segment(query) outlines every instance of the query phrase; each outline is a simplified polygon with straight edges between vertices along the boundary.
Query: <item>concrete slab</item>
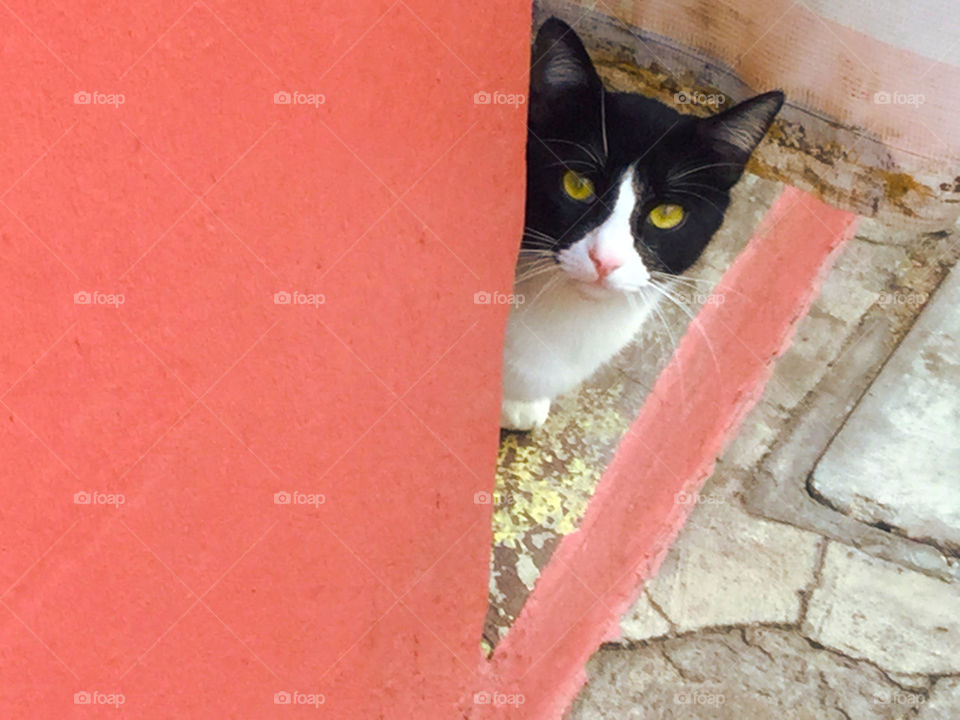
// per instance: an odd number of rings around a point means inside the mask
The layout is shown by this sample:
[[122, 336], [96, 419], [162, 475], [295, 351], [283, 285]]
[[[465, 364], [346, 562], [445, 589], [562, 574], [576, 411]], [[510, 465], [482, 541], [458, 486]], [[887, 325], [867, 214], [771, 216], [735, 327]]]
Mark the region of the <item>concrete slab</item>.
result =
[[[762, 400], [749, 417], [720, 468], [734, 475], [743, 486], [742, 497], [748, 512], [804, 528], [854, 546], [876, 556], [942, 578], [960, 579], [960, 558], [948, 548], [909, 539], [882, 522], [870, 524], [848, 513], [848, 508], [826, 504], [808, 480], [830, 446], [850, 446], [840, 429], [871, 387], [928, 302], [936, 294], [960, 255], [957, 232], [914, 233], [911, 240], [873, 221], [864, 221], [855, 237], [838, 258], [810, 314], [799, 326], [797, 339], [778, 364]], [[813, 384], [805, 372], [819, 362], [813, 372], [820, 378]], [[842, 326], [822, 322], [828, 316], [842, 322]], [[853, 455], [863, 451], [847, 449]]]
[[[866, 523], [890, 528], [894, 532], [960, 553], [960, 311], [960, 271], [953, 271], [827, 450], [808, 484], [813, 495], [829, 506]], [[923, 302], [927, 298], [907, 293], [890, 294], [890, 302]]]
[[853, 658], [868, 659], [888, 671], [912, 674], [952, 674], [960, 672], [960, 585], [933, 578], [875, 558], [840, 543], [830, 543], [818, 584], [810, 596], [802, 631], [810, 639]]
[[[929, 684], [917, 689], [902, 687], [870, 663], [851, 660], [823, 648], [817, 648], [792, 631], [779, 628], [733, 629], [707, 631], [657, 640], [628, 648], [607, 647], [596, 654], [587, 667], [589, 682], [568, 714], [566, 720], [767, 720], [778, 717], [793, 720], [898, 720], [911, 716], [915, 708], [926, 703]], [[943, 705], [953, 700], [944, 694]], [[950, 715], [930, 715], [938, 719]]]
[[647, 584], [647, 593], [680, 632], [702, 628], [755, 622], [776, 623], [794, 623], [800, 617], [802, 592], [813, 580], [821, 539], [817, 535], [788, 526], [751, 517], [720, 495], [704, 492], [698, 498], [685, 499], [698, 502], [681, 535], [668, 553], [659, 575]]
[[670, 632], [672, 628], [662, 611], [657, 610], [651, 601], [647, 593], [643, 591], [629, 612], [623, 616], [620, 623], [621, 635], [620, 641], [639, 641], [662, 636]]
[[946, 678], [937, 681], [929, 695], [927, 702], [921, 706], [917, 720], [954, 720], [960, 716], [960, 678]]

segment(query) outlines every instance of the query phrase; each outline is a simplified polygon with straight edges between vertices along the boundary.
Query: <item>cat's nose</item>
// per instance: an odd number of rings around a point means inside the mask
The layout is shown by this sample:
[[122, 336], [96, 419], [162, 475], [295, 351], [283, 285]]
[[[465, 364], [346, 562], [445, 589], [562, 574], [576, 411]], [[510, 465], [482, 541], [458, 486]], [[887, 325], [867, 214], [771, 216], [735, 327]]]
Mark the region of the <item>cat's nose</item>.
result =
[[622, 260], [604, 253], [600, 253], [596, 248], [592, 248], [587, 252], [600, 279], [604, 278], [622, 265]]

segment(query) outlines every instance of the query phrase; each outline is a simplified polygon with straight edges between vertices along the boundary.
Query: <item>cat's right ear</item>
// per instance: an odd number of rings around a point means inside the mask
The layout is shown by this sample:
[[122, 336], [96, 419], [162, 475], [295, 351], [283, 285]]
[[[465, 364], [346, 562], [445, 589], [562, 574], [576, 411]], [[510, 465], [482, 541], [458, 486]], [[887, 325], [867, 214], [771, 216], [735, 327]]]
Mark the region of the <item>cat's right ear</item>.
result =
[[601, 102], [602, 83], [580, 39], [569, 25], [556, 18], [550, 18], [540, 27], [533, 46], [530, 85], [530, 120], [535, 124], [557, 117], [558, 113], [581, 114], [586, 108], [593, 108]]

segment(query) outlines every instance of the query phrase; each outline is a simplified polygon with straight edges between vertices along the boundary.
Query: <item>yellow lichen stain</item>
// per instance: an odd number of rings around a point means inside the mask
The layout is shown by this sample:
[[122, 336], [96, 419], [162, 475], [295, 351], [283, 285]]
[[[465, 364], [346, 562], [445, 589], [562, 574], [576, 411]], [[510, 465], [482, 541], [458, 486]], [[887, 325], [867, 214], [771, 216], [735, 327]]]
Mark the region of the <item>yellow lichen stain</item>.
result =
[[523, 539], [532, 531], [545, 529], [559, 536], [568, 534], [576, 529], [617, 442], [628, 427], [629, 421], [615, 406], [624, 393], [621, 382], [602, 391], [592, 388], [584, 389], [577, 398], [564, 399], [557, 403], [546, 425], [529, 436], [507, 433], [500, 445], [493, 523], [494, 545], [506, 547], [526, 555]]
[[[673, 107], [681, 113], [705, 116], [732, 105], [732, 98], [718, 88], [701, 83], [690, 69], [679, 74], [667, 71], [655, 63], [648, 67], [637, 67], [631, 60], [619, 58], [609, 54], [600, 54], [598, 58], [598, 72], [612, 90], [627, 92], [640, 92], [646, 96], [658, 99]], [[722, 99], [715, 108], [694, 103], [677, 105], [674, 99], [678, 93], [697, 93]]]
[[928, 187], [906, 173], [890, 172], [877, 169], [873, 171], [883, 180], [887, 199], [903, 211], [911, 215], [915, 215], [904, 201], [908, 193], [913, 192], [923, 198], [932, 198], [935, 193]]
[[821, 139], [815, 142], [807, 138], [807, 131], [803, 125], [790, 122], [779, 118], [770, 126], [765, 140], [785, 150], [796, 152], [815, 159], [827, 167], [832, 167], [837, 163], [847, 158], [847, 153], [837, 141]]

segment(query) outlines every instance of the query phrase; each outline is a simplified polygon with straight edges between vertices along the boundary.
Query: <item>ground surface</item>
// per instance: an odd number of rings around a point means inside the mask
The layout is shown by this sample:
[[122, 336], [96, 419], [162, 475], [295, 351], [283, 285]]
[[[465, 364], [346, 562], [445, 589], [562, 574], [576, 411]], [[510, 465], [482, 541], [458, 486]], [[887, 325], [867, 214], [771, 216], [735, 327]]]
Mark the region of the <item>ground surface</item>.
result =
[[[864, 221], [856, 238], [842, 252], [791, 348], [778, 363], [765, 393], [698, 498], [679, 498], [697, 505], [658, 574], [622, 621], [622, 640], [601, 649], [588, 666], [589, 682], [569, 714], [570, 720], [692, 718], [720, 720], [916, 718], [930, 720], [960, 717], [960, 557], [957, 546], [960, 481], [958, 306], [960, 302], [960, 270], [950, 271], [960, 253], [955, 233], [911, 234]], [[733, 217], [730, 222], [748, 233], [750, 216]]]
[[[570, 712], [570, 720], [689, 718], [764, 720], [768, 718], [960, 718], [960, 560], [957, 547], [960, 476], [960, 361], [956, 309], [960, 304], [960, 270], [950, 272], [960, 253], [956, 233], [919, 234], [893, 230], [865, 219], [856, 237], [843, 249], [789, 350], [779, 361], [762, 397], [698, 498], [677, 498], [697, 505], [661, 569], [623, 619], [621, 640], [598, 651], [588, 667], [589, 682]], [[598, 478], [689, 319], [680, 309], [664, 307], [664, 319], [575, 396], [560, 400], [547, 426], [529, 436], [504, 433], [499, 474], [487, 640], [493, 645], [508, 628], [560, 538], [574, 529]], [[708, 293], [778, 193], [780, 185], [750, 175], [739, 185], [729, 219], [693, 276], [703, 280], [690, 300], [716, 302]]]

